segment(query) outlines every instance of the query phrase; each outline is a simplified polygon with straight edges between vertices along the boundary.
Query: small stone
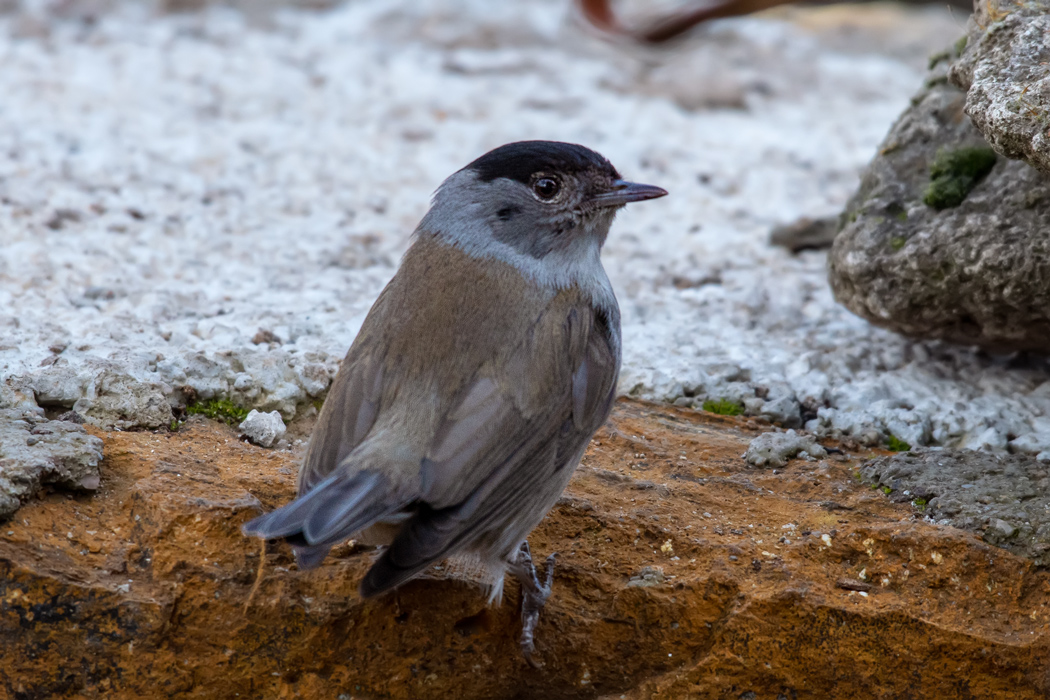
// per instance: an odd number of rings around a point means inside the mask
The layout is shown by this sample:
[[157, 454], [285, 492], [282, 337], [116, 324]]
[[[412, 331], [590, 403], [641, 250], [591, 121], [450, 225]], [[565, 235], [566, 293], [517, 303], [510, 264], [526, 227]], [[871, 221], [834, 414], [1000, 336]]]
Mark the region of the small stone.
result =
[[798, 434], [794, 429], [781, 433], [765, 433], [752, 440], [744, 456], [745, 460], [754, 467], [783, 467], [791, 459], [803, 453], [816, 458], [822, 458], [827, 455], [826, 451], [818, 444], [812, 436]]
[[771, 245], [785, 248], [795, 254], [804, 250], [816, 250], [830, 248], [833, 242], [838, 229], [838, 217], [829, 217], [818, 219], [804, 217], [791, 223], [778, 226], [771, 231], [769, 240]]
[[1004, 520], [996, 518], [991, 521], [986, 532], [986, 538], [990, 535], [994, 538], [1000, 540], [1008, 539], [1014, 536], [1017, 532], [1017, 528]]
[[661, 567], [650, 567], [648, 566], [643, 568], [629, 580], [626, 587], [650, 587], [659, 585], [665, 582], [666, 578]]
[[259, 328], [255, 335], [252, 337], [251, 342], [256, 345], [267, 343], [271, 343], [282, 344], [282, 339], [269, 329]]
[[253, 409], [237, 428], [253, 443], [264, 447], [270, 447], [285, 434], [286, 428], [280, 413], [276, 410], [268, 413], [262, 413]]

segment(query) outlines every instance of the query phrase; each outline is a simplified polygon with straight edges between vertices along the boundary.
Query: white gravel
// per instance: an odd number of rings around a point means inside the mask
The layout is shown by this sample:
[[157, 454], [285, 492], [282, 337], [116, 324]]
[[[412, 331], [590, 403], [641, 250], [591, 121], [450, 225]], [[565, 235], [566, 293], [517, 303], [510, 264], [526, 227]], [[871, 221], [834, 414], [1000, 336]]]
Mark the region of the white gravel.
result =
[[604, 153], [630, 178], [665, 186], [673, 196], [627, 209], [616, 224], [604, 257], [625, 314], [623, 392], [686, 403], [707, 398], [740, 400], [750, 412], [791, 419], [801, 402], [820, 416], [806, 426], [823, 433], [846, 432], [872, 442], [891, 433], [910, 442], [1005, 448], [1012, 437], [1027, 451], [1050, 450], [1050, 386], [1046, 374], [960, 349], [905, 341], [853, 317], [830, 299], [820, 252], [793, 257], [766, 244], [770, 227], [806, 215], [834, 215], [848, 198], [880, 139], [922, 81], [921, 65], [823, 40], [787, 19], [749, 18], [718, 23], [676, 52], [646, 54], [587, 38], [565, 17], [567, 3], [554, 0], [483, 2], [359, 0], [327, 14], [279, 13], [261, 28], [229, 10], [159, 18], [127, 5], [93, 24], [0, 19], [0, 375], [35, 387], [40, 402], [73, 407], [106, 424], [105, 384], [145, 387], [121, 424], [135, 423], [135, 406], [184, 402], [188, 386], [200, 397], [229, 396], [250, 407], [291, 417], [321, 393], [443, 178], [490, 148], [515, 139], [546, 138], [580, 142]]

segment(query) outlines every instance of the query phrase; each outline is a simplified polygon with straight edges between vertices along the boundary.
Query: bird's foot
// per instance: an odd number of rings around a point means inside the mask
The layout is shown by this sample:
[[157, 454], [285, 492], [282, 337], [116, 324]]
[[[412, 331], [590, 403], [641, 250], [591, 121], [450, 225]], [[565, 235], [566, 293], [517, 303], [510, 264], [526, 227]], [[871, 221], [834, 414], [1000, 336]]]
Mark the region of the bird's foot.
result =
[[540, 613], [550, 595], [552, 586], [556, 553], [549, 554], [545, 563], [545, 582], [540, 583], [527, 541], [522, 544], [512, 571], [521, 583], [522, 597], [522, 631], [520, 641], [522, 653], [528, 663], [536, 669], [542, 665], [533, 659], [533, 655], [535, 651], [534, 636]]

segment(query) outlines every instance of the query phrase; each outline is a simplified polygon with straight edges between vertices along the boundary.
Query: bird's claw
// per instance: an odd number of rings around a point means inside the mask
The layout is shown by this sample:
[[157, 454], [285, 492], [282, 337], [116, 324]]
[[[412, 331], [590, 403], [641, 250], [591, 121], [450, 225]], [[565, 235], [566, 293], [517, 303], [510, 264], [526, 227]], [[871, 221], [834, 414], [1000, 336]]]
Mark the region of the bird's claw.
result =
[[515, 573], [521, 583], [522, 597], [522, 629], [520, 645], [524, 658], [534, 669], [543, 666], [532, 657], [535, 651], [534, 636], [540, 613], [551, 593], [554, 571], [554, 565], [557, 553], [550, 554], [545, 561], [544, 583], [540, 583], [528, 544], [524, 541], [519, 552]]

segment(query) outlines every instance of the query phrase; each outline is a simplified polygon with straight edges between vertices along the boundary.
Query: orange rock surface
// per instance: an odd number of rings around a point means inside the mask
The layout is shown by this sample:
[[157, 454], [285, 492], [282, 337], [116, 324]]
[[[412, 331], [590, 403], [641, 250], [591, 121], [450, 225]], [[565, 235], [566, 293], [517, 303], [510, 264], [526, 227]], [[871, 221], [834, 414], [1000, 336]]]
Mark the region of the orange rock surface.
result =
[[565, 496], [529, 539], [537, 559], [559, 552], [554, 591], [536, 632], [541, 669], [530, 668], [518, 654], [518, 589], [509, 583], [503, 606], [488, 608], [480, 591], [441, 568], [374, 602], [359, 599], [355, 586], [376, 552], [353, 544], [339, 548], [317, 571], [297, 572], [287, 546], [270, 544], [254, 596], [261, 546], [239, 535], [241, 523], [293, 497], [297, 457], [244, 444], [227, 426], [194, 419], [176, 433], [97, 433], [105, 442], [103, 486], [95, 496], [45, 495], [0, 525], [0, 698], [610, 698], [651, 699], [1045, 698], [1050, 696], [1050, 573], [961, 531], [928, 524], [909, 504], [895, 504], [856, 479], [853, 457], [814, 462], [796, 460], [780, 471], [751, 469], [740, 458], [756, 427], [743, 421], [624, 400], [597, 436]]

